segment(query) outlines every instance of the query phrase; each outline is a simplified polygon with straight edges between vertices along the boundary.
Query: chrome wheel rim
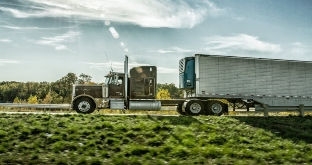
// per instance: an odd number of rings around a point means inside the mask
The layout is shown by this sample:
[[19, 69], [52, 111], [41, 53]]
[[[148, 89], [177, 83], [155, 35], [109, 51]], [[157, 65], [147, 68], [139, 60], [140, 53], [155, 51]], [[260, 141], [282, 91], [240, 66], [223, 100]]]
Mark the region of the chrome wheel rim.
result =
[[211, 105], [211, 109], [214, 114], [218, 114], [222, 112], [222, 105], [218, 103], [215, 103]]
[[195, 114], [196, 114], [200, 112], [202, 108], [200, 104], [198, 103], [194, 103], [190, 105], [190, 111]]
[[91, 106], [89, 102], [85, 101], [81, 101], [78, 105], [78, 109], [82, 112], [86, 112], [90, 110]]

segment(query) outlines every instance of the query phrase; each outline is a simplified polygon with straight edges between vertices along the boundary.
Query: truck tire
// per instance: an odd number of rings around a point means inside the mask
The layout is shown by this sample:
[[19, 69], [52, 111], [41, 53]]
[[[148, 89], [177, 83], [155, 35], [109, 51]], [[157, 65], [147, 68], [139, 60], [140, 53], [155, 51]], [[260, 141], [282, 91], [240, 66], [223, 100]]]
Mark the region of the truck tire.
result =
[[74, 102], [73, 109], [77, 111], [75, 112], [87, 114], [88, 113], [92, 113], [95, 109], [95, 105], [93, 101], [89, 98], [85, 97], [83, 97], [78, 99]]
[[210, 115], [214, 115], [219, 116], [223, 114], [226, 110], [226, 108], [225, 104], [219, 101], [211, 101], [208, 105], [208, 112]]
[[187, 101], [186, 108], [185, 110], [188, 115], [198, 115], [202, 113], [203, 113], [204, 106], [202, 102], [198, 100], [192, 100], [188, 102]]

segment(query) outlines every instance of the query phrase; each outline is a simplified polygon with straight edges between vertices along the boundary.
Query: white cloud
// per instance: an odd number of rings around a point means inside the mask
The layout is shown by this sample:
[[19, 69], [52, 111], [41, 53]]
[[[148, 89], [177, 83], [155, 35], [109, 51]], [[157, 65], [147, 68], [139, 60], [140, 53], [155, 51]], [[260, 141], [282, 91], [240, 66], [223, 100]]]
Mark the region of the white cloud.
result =
[[84, 63], [88, 65], [90, 65], [88, 66], [92, 69], [105, 70], [111, 70], [122, 71], [123, 69], [123, 65], [125, 65], [121, 62], [107, 62], [103, 63], [87, 62], [89, 63], [82, 62]]
[[191, 50], [185, 49], [178, 47], [172, 47], [168, 49], [161, 49], [157, 50], [157, 52], [162, 54], [173, 53], [185, 53], [194, 52]]
[[74, 28], [70, 26], [66, 27], [53, 27], [45, 28], [33, 26], [25, 27], [20, 26], [4, 25], [0, 25], [0, 28], [2, 28], [14, 30], [54, 30], [65, 29], [69, 29]]
[[218, 16], [224, 14], [226, 11], [227, 10], [217, 7], [213, 2], [209, 1], [203, 1], [209, 8], [208, 13], [213, 16]]
[[18, 10], [4, 7], [0, 7], [0, 11], [8, 12], [15, 16], [15, 17], [20, 18], [26, 18], [31, 16], [32, 15], [24, 12], [22, 12]]
[[[90, 66], [89, 67], [89, 68], [94, 69], [105, 71], [107, 71], [107, 73], [112, 70], [116, 72], [124, 72], [124, 64], [123, 62], [119, 62], [111, 61], [113, 62], [100, 63], [96, 63], [92, 62], [84, 63]], [[157, 72], [160, 74], [167, 74], [178, 73], [178, 69], [176, 68], [158, 67], [157, 68]], [[131, 63], [129, 63], [129, 69], [134, 68], [132, 67], [143, 66], [148, 66], [151, 64], [146, 64], [133, 62]]]
[[67, 48], [67, 46], [63, 45], [55, 45], [55, 49], [58, 50], [66, 50]]
[[282, 53], [286, 55], [289, 59], [298, 60], [312, 61], [311, 52], [312, 54], [312, 46], [310, 46], [301, 42], [295, 42], [288, 45], [287, 44], [287, 49], [284, 50], [286, 51]]
[[9, 39], [0, 39], [0, 42], [5, 43], [11, 43], [13, 41]]
[[177, 1], [171, 0], [159, 0], [155, 1], [137, 0], [126, 1], [122, 0], [94, 0], [90, 1], [80, 0], [44, 0], [46, 1], [38, 0], [27, 0], [38, 5], [44, 9], [42, 10], [36, 10], [22, 11], [10, 8], [0, 7], [0, 10], [10, 13], [15, 17], [21, 18], [36, 17], [79, 17], [83, 19], [108, 20], [110, 21], [135, 24], [144, 27], [158, 27], [181, 28], [191, 28], [203, 21], [204, 18], [208, 15], [216, 16], [222, 13], [223, 9], [218, 8], [214, 3], [209, 0], [195, 1], [181, 0]]
[[2, 28], [10, 29], [15, 30], [36, 30], [40, 28], [36, 27], [24, 27], [12, 26], [2, 25], [4, 26], [0, 26]]
[[207, 45], [206, 50], [211, 52], [218, 53], [226, 54], [229, 53], [241, 53], [246, 52], [263, 53], [267, 53], [272, 54], [281, 52], [282, 50], [280, 45], [262, 41], [256, 36], [253, 36], [245, 34], [236, 34], [238, 35], [228, 36], [214, 36], [205, 38], [206, 43]]
[[[82, 62], [88, 65], [91, 69], [106, 70], [113, 70], [117, 72], [123, 72], [124, 67], [124, 63], [122, 62], [111, 61], [109, 62], [102, 63], [86, 62], [88, 63]], [[133, 62], [128, 64], [130, 68], [138, 66], [146, 66], [150, 64], [146, 64]]]
[[5, 59], [0, 59], [0, 66], [3, 66], [7, 64], [16, 64], [20, 63], [20, 61]]
[[74, 42], [76, 38], [80, 35], [80, 32], [74, 31], [69, 31], [61, 35], [59, 35], [52, 37], [40, 37], [42, 38], [38, 41], [36, 41], [36, 44], [42, 45], [51, 46], [55, 48], [55, 50], [67, 50], [68, 48], [65, 44], [70, 42]]
[[172, 68], [162, 67], [158, 67], [157, 70], [158, 73], [163, 74], [170, 74], [174, 73], [174, 74], [178, 75], [177, 72], [178, 74], [178, 69], [176, 68]]

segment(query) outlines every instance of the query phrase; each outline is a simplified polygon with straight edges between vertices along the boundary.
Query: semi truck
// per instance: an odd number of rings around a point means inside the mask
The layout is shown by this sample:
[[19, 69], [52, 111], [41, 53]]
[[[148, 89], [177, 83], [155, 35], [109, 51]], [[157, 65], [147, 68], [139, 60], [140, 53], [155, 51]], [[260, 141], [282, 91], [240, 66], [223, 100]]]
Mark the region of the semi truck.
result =
[[312, 62], [304, 61], [245, 57], [214, 55], [195, 54], [194, 56], [182, 58], [179, 62], [179, 88], [184, 90], [185, 95], [184, 99], [156, 100], [157, 70], [157, 66], [139, 66], [132, 68], [128, 72], [128, 57], [125, 55], [124, 68], [124, 73], [112, 72], [106, 75], [106, 80], [104, 84], [100, 85], [91, 85], [77, 84], [73, 85], [72, 104], [72, 108], [79, 113], [91, 113], [98, 108], [121, 109], [150, 110], [160, 110], [162, 106], [176, 106], [177, 112], [183, 115], [221, 115], [228, 112], [229, 104], [233, 105], [233, 111], [237, 104], [246, 106], [247, 112], [251, 106], [257, 111], [287, 109], [294, 109], [299, 110], [312, 108]]

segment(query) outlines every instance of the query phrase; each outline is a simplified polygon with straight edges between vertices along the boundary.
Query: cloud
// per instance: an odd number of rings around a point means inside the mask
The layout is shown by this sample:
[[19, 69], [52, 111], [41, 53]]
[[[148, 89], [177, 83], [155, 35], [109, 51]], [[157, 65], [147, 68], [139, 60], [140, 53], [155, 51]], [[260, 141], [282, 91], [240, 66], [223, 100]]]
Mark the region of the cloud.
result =
[[31, 16], [32, 15], [24, 12], [22, 12], [16, 9], [8, 8], [4, 7], [0, 7], [0, 11], [12, 13], [11, 14], [15, 16], [13, 17], [20, 18], [26, 18]]
[[158, 67], [157, 69], [157, 73], [164, 74], [173, 74], [171, 73], [177, 74], [178, 73], [178, 69], [176, 68], [172, 68], [162, 67]]
[[4, 26], [0, 26], [2, 28], [4, 28], [14, 30], [37, 30], [40, 28], [36, 27], [24, 27], [12, 26], [2, 25]]
[[41, 39], [35, 42], [36, 44], [50, 46], [55, 48], [55, 50], [67, 50], [68, 48], [65, 44], [65, 43], [74, 42], [76, 39], [80, 34], [80, 32], [74, 31], [69, 31], [63, 34], [52, 37], [41, 37]]
[[0, 39], [0, 42], [5, 43], [11, 43], [13, 41], [9, 39]]
[[157, 52], [162, 54], [173, 53], [189, 53], [194, 51], [192, 50], [185, 49], [178, 47], [172, 47], [168, 49], [161, 49], [157, 50]]
[[74, 28], [70, 26], [66, 27], [56, 27], [54, 28], [50, 27], [46, 28], [33, 26], [28, 26], [30, 27], [24, 26], [26, 27], [20, 26], [4, 25], [0, 25], [0, 28], [2, 28], [14, 30], [54, 30], [65, 29], [69, 29]]
[[236, 34], [238, 35], [226, 36], [214, 36], [205, 38], [206, 44], [206, 50], [211, 52], [218, 53], [226, 54], [229, 53], [242, 53], [246, 52], [263, 53], [267, 53], [272, 54], [281, 52], [282, 50], [280, 45], [267, 42], [259, 40], [258, 36], [253, 36], [245, 34]]
[[288, 48], [284, 50], [286, 51], [282, 53], [286, 55], [290, 59], [299, 60], [312, 61], [311, 55], [312, 51], [312, 46], [310, 46], [301, 42], [294, 42], [285, 46]]
[[[102, 63], [86, 62], [88, 63], [82, 62], [88, 65], [92, 69], [105, 70], [109, 70], [113, 69], [115, 71], [119, 72], [123, 72], [124, 67], [124, 63], [122, 62], [111, 61], [109, 62]], [[128, 64], [130, 68], [138, 66], [146, 66], [150, 64], [147, 64], [134, 62]]]
[[0, 59], [0, 66], [3, 66], [7, 64], [16, 64], [20, 63], [20, 61], [5, 59]]
[[226, 13], [226, 10], [218, 7], [212, 2], [207, 0], [208, 1], [202, 1], [208, 6], [209, 10], [208, 11], [209, 15], [216, 16], [222, 15]]
[[111, 70], [120, 71], [118, 72], [123, 71], [123, 66], [125, 65], [121, 62], [114, 62], [110, 61], [112, 62], [99, 63], [91, 62], [86, 62], [88, 63], [82, 62], [83, 63], [84, 63], [90, 66], [88, 67], [92, 69], [103, 70]]
[[223, 11], [223, 9], [218, 8], [214, 3], [209, 0], [194, 1], [186, 0], [181, 0], [177, 1], [173, 0], [154, 0], [156, 1], [136, 0], [127, 1], [121, 0], [94, 0], [90, 1], [80, 0], [44, 0], [46, 1], [38, 0], [25, 0], [23, 3], [36, 5], [42, 9], [38, 9], [34, 10], [33, 7], [29, 10], [22, 10], [6, 7], [0, 7], [0, 11], [3, 11], [9, 13], [15, 17], [19, 18], [42, 17], [63, 17], [70, 18], [74, 17], [83, 19], [102, 20], [106, 20], [123, 23], [129, 23], [145, 27], [158, 27], [181, 28], [191, 28], [202, 22], [207, 15], [215, 16], [220, 15]]
[[[94, 69], [105, 71], [109, 71], [112, 70], [116, 72], [124, 72], [124, 64], [123, 62], [119, 62], [111, 61], [113, 62], [100, 63], [96, 63], [92, 62], [84, 63], [90, 66], [89, 67], [89, 68]], [[178, 69], [176, 68], [172, 69], [174, 68], [161, 67], [157, 67], [157, 72], [160, 74], [167, 74], [178, 73]], [[148, 64], [132, 62], [133, 63], [129, 63], [129, 69], [133, 68], [131, 67], [144, 66], [148, 66], [151, 64]]]

